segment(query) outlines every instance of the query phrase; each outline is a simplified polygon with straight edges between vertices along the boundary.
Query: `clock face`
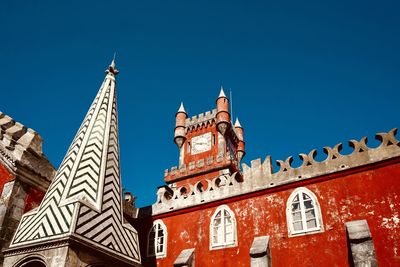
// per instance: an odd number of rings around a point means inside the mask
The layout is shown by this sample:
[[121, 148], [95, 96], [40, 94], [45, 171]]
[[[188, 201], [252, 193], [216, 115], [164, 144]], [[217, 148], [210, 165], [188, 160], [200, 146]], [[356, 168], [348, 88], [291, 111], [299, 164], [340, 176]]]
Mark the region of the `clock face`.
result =
[[212, 136], [211, 131], [210, 133], [206, 133], [192, 138], [192, 145], [191, 154], [193, 155], [201, 153], [207, 151], [211, 149], [211, 138]]

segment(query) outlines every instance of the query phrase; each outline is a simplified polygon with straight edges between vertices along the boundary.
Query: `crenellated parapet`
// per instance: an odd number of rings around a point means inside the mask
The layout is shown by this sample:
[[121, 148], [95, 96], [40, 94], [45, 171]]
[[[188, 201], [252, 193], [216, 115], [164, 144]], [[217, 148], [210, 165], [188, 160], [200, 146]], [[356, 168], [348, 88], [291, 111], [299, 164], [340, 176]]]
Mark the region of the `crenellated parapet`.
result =
[[212, 124], [216, 122], [216, 117], [217, 111], [218, 110], [214, 109], [213, 110], [202, 113], [199, 114], [186, 119], [185, 123], [186, 127], [186, 131], [189, 132], [195, 129]]
[[390, 159], [400, 157], [400, 140], [396, 138], [397, 130], [396, 128], [386, 133], [378, 133], [375, 137], [380, 143], [377, 147], [373, 148], [367, 146], [368, 137], [364, 137], [359, 140], [350, 140], [347, 145], [353, 149], [351, 153], [347, 155], [340, 154], [343, 148], [342, 142], [332, 147], [324, 147], [323, 151], [326, 156], [324, 160], [319, 161], [316, 159], [317, 151], [314, 149], [306, 154], [302, 153], [298, 156], [302, 160], [302, 164], [298, 167], [292, 167], [293, 157], [291, 156], [284, 160], [276, 160], [279, 170], [274, 171], [271, 157], [267, 156], [264, 161], [257, 159], [251, 161], [251, 165], [242, 164], [242, 169], [243, 179], [238, 179], [239, 172], [232, 173], [227, 170], [213, 179], [205, 179], [193, 185], [188, 184], [178, 187], [166, 186], [160, 187], [157, 193], [157, 202], [152, 205], [153, 214], [159, 214], [175, 210], [189, 207], [257, 191], [280, 186], [308, 179], [314, 178], [376, 163]]
[[183, 179], [191, 176], [195, 174], [198, 175], [202, 173], [202, 171], [207, 172], [214, 169], [222, 169], [232, 165], [236, 166], [235, 160], [229, 155], [220, 155], [216, 157], [210, 156], [205, 159], [201, 159], [196, 161], [192, 161], [187, 164], [183, 164], [180, 166], [175, 166], [170, 169], [166, 169], [164, 172], [164, 180], [168, 183]]
[[44, 155], [42, 149], [42, 138], [38, 133], [31, 129], [14, 120], [0, 111], [0, 161], [4, 163], [8, 168], [14, 172], [16, 172], [18, 168], [16, 167], [25, 167], [30, 172], [40, 175], [43, 179], [45, 183], [48, 183], [52, 178], [55, 172], [54, 168]]
[[212, 179], [204, 179], [193, 185], [189, 184], [178, 187], [163, 186], [158, 189], [157, 194], [157, 202], [153, 206], [153, 213], [163, 213], [169, 211], [187, 207], [203, 203], [214, 201], [234, 194], [238, 187], [240, 187], [245, 184], [240, 180], [238, 172], [231, 174], [228, 169], [221, 171], [222, 174]]

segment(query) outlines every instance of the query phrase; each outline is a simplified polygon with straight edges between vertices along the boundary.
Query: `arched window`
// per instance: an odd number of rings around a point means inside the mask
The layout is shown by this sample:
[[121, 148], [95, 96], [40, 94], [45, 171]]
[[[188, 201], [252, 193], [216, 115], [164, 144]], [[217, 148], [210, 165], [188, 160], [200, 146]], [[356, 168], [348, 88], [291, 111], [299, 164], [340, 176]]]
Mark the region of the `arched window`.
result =
[[46, 267], [47, 265], [43, 256], [37, 255], [33, 255], [22, 259], [20, 262], [13, 266], [22, 267]]
[[301, 187], [294, 190], [290, 196], [287, 202], [287, 208], [286, 213], [288, 226], [289, 236], [305, 234], [312, 232], [319, 232], [323, 231], [322, 220], [320, 208], [318, 201], [316, 197], [311, 191], [306, 188]]
[[153, 225], [149, 232], [148, 237], [148, 250], [147, 252], [148, 256], [155, 256], [158, 258], [165, 257], [166, 255], [167, 233], [167, 229], [165, 225], [162, 221], [163, 220], [157, 220], [153, 222]]
[[227, 205], [223, 205], [219, 207], [214, 213], [211, 219], [210, 230], [210, 249], [215, 249], [227, 247], [236, 246], [237, 244], [236, 222], [234, 214]]

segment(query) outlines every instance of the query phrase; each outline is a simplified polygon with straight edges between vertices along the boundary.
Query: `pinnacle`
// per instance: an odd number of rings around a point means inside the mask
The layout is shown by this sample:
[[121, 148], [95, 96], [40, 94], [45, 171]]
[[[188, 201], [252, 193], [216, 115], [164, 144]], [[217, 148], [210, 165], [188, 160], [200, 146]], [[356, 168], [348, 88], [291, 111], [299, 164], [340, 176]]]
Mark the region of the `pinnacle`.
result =
[[178, 110], [178, 112], [181, 112], [186, 113], [183, 103], [182, 101]]
[[221, 87], [220, 93], [218, 98], [225, 97], [226, 99], [226, 96], [222, 86]]
[[237, 128], [242, 128], [242, 127], [237, 117], [236, 120], [234, 124], [234, 127]]
[[116, 69], [115, 64], [115, 54], [114, 57], [111, 63], [106, 71], [106, 73], [110, 73], [116, 75], [120, 72]]

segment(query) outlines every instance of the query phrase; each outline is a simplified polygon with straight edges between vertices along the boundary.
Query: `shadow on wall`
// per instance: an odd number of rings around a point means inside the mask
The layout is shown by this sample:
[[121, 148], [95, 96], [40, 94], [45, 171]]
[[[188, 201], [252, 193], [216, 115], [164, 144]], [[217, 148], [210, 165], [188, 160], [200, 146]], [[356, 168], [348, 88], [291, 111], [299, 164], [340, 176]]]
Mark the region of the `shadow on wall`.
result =
[[147, 206], [149, 207], [140, 208], [137, 219], [132, 218], [128, 218], [129, 223], [138, 231], [139, 240], [139, 244], [142, 262], [142, 265], [147, 267], [156, 267], [157, 263], [156, 256], [148, 256], [148, 250], [147, 252], [148, 244], [149, 240], [148, 239], [149, 233], [153, 226], [154, 219], [150, 216], [152, 213], [152, 206]]

